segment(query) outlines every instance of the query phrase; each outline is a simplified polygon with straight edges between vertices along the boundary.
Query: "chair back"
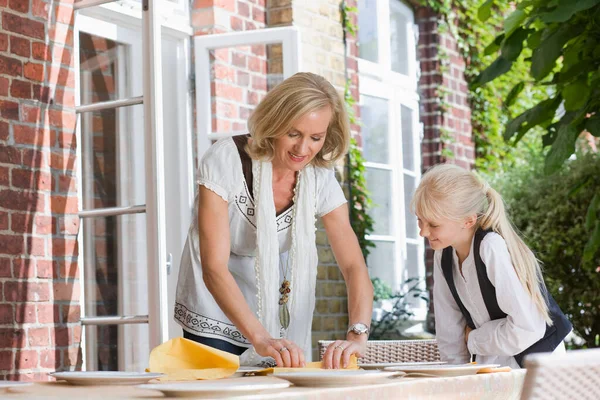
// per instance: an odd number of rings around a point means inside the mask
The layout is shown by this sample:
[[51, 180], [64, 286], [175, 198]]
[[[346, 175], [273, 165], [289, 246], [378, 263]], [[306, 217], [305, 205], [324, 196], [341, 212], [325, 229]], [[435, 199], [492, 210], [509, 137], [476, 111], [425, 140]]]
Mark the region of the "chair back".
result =
[[[440, 361], [440, 356], [436, 340], [374, 340], [372, 341], [367, 341], [367, 347], [366, 354], [360, 359], [360, 363], [365, 364], [386, 363]], [[322, 359], [326, 349], [334, 341], [319, 341], [319, 349], [320, 359]]]
[[521, 400], [546, 400], [561, 399], [596, 400], [600, 399], [600, 349], [591, 349], [587, 350], [577, 350], [569, 351], [565, 354], [557, 355], [550, 353], [538, 353], [527, 356], [524, 363], [527, 370]]

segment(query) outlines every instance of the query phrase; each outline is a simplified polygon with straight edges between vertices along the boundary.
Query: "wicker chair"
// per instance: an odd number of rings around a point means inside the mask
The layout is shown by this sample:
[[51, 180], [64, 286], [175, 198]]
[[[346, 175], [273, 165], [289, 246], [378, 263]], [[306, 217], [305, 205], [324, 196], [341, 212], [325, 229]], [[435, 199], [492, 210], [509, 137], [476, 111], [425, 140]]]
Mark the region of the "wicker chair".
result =
[[600, 349], [568, 351], [565, 355], [536, 354], [526, 357], [525, 364], [527, 370], [521, 400], [575, 399], [582, 400], [586, 399], [595, 400], [600, 399]]
[[[366, 354], [361, 358], [360, 362], [364, 364], [385, 363], [439, 361], [440, 357], [436, 340], [376, 340], [372, 341], [368, 341]], [[319, 350], [321, 360], [325, 351], [328, 346], [333, 341], [319, 341]]]

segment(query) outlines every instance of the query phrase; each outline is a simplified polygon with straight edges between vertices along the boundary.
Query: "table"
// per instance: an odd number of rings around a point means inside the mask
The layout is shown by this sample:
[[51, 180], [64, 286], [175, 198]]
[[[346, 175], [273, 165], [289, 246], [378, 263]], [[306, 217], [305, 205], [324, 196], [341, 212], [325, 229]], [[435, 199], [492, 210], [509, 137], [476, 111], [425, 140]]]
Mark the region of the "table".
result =
[[[392, 378], [389, 383], [359, 386], [327, 388], [292, 387], [274, 392], [255, 395], [238, 396], [234, 399], [245, 400], [281, 400], [285, 399], [336, 400], [426, 399], [430, 400], [479, 399], [502, 400], [519, 400], [525, 376], [525, 369], [508, 372], [455, 377], [421, 378]], [[62, 382], [44, 382], [21, 388], [14, 388], [8, 393], [0, 394], [2, 399], [100, 399], [143, 399], [166, 398], [159, 392], [140, 389], [134, 386], [105, 386], [83, 387], [72, 386]], [[244, 377], [235, 379], [276, 379], [269, 377]]]

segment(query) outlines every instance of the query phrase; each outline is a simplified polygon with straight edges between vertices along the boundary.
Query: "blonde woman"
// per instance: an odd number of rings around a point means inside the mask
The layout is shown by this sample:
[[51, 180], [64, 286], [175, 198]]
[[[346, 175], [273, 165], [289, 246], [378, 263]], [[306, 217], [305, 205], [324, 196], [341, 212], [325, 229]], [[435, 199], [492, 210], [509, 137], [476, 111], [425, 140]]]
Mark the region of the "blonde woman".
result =
[[472, 172], [453, 165], [438, 165], [426, 172], [413, 197], [412, 206], [417, 216], [421, 235], [427, 239], [434, 250], [434, 282], [433, 297], [435, 316], [436, 335], [442, 360], [457, 364], [468, 362], [475, 357], [478, 363], [495, 363], [516, 368], [521, 367], [525, 355], [537, 352], [565, 352], [563, 340], [572, 327], [545, 288], [540, 266], [533, 253], [516, 233], [507, 217], [501, 196]]
[[338, 340], [327, 349], [324, 360], [326, 368], [338, 368], [347, 364], [352, 354], [360, 355], [365, 349], [372, 309], [372, 287], [357, 239], [350, 225], [345, 197], [332, 169], [333, 164], [346, 154], [349, 142], [349, 123], [343, 102], [333, 86], [322, 77], [308, 73], [298, 73], [284, 81], [269, 92], [255, 110], [248, 123], [249, 135], [220, 140], [211, 147], [201, 160], [198, 172], [199, 191], [195, 201], [194, 216], [183, 253], [176, 295], [175, 318], [182, 327], [186, 338], [239, 355], [243, 365], [263, 365], [272, 358], [279, 366], [303, 366], [312, 346], [311, 333], [318, 259], [315, 234], [317, 217], [322, 218], [328, 238], [347, 285], [350, 326], [345, 340]]

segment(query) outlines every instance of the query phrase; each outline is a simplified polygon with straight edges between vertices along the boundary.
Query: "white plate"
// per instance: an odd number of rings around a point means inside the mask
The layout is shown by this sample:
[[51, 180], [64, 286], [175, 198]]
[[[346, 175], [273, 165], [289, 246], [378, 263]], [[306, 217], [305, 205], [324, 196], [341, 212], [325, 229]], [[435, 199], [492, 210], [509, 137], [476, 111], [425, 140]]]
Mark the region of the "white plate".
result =
[[362, 370], [340, 371], [322, 370], [324, 371], [306, 372], [298, 372], [280, 373], [276, 374], [277, 378], [285, 379], [298, 386], [331, 387], [368, 384], [377, 383], [385, 383], [389, 378], [398, 374], [397, 372], [367, 371]]
[[106, 385], [135, 385], [145, 383], [161, 376], [164, 374], [158, 373], [148, 373], [113, 371], [73, 371], [71, 372], [57, 372], [49, 374], [59, 380], [64, 380], [71, 384], [83, 386]]
[[409, 374], [420, 374], [438, 376], [450, 376], [473, 375], [483, 368], [494, 368], [499, 366], [499, 364], [465, 364], [457, 365], [448, 364], [444, 365], [414, 366], [405, 366], [389, 367], [385, 368], [385, 371], [400, 371]]
[[23, 387], [30, 386], [34, 383], [30, 382], [12, 381], [0, 381], [0, 393], [8, 393], [10, 388]]
[[418, 366], [439, 365], [443, 365], [448, 363], [441, 361], [434, 361], [432, 362], [409, 362], [387, 363], [380, 363], [362, 364], [358, 364], [359, 367], [366, 370], [381, 370], [390, 367]]
[[141, 389], [154, 390], [162, 392], [166, 397], [222, 398], [267, 391], [284, 389], [290, 386], [290, 382], [271, 378], [254, 380], [247, 378], [241, 379], [230, 379], [210, 381], [185, 382], [158, 384], [148, 384], [137, 386]]

